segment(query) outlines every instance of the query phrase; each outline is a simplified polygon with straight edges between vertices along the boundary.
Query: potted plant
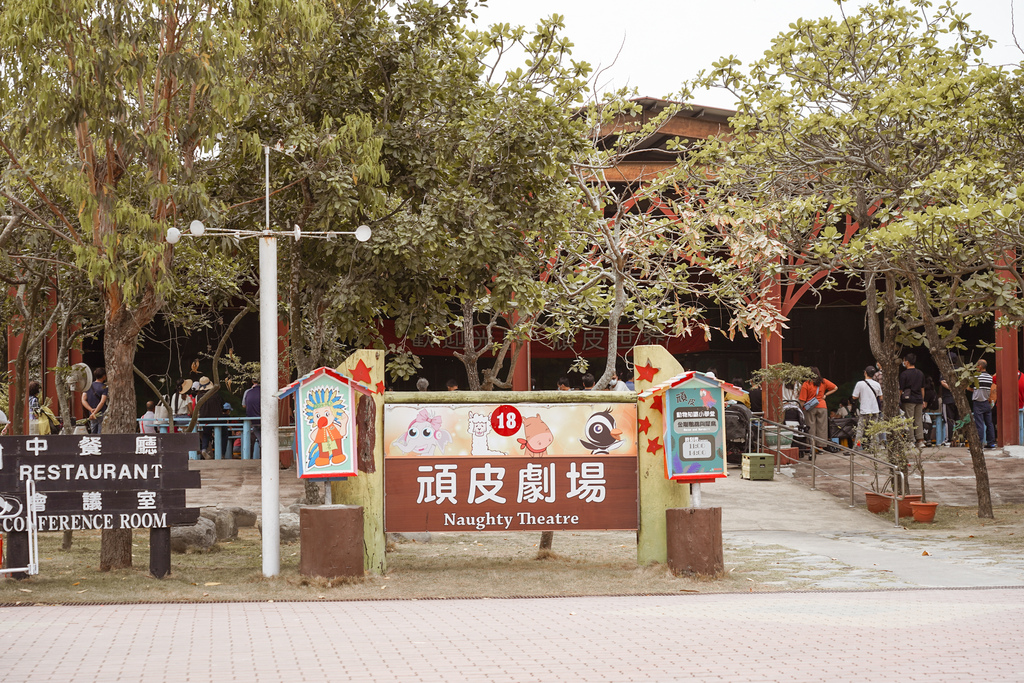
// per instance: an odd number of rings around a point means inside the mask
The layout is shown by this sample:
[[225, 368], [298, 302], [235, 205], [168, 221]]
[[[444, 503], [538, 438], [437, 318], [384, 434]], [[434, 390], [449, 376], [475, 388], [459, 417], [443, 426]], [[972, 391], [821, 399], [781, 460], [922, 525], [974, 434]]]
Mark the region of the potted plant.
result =
[[[766, 419], [780, 423], [784, 421], [783, 387], [791, 388], [815, 377], [814, 373], [809, 367], [783, 363], [778, 363], [752, 372], [752, 386], [760, 388], [762, 392], [762, 400], [763, 414]], [[764, 429], [764, 441], [766, 446], [772, 446], [780, 450], [788, 448], [792, 445], [794, 435], [792, 431], [781, 431], [773, 429]]]
[[[913, 447], [910, 432], [912, 421], [903, 415], [883, 420], [876, 420], [865, 428], [865, 435], [871, 445], [872, 455], [875, 459], [891, 463], [904, 474], [901, 487], [899, 478], [894, 478], [890, 468], [881, 468], [886, 474], [885, 479], [880, 479], [880, 468], [877, 462], [872, 462], [874, 473], [870, 492], [865, 493], [869, 509], [876, 508], [880, 512], [887, 511], [893, 497], [898, 501], [899, 517], [910, 516], [912, 512], [909, 506], [910, 501], [920, 496], [911, 497], [908, 501], [907, 492], [907, 483], [908, 456]], [[878, 496], [885, 498], [886, 502], [882, 509]]]
[[910, 503], [914, 520], [918, 522], [927, 523], [933, 523], [938, 503], [934, 502], [916, 501]]

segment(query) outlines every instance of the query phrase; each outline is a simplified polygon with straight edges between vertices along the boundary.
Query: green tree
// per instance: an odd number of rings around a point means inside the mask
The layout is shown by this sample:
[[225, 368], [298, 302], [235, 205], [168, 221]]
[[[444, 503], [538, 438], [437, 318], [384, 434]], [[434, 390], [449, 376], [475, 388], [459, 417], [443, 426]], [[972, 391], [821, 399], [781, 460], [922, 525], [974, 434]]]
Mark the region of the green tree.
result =
[[[173, 249], [164, 239], [168, 226], [206, 214], [207, 199], [196, 161], [214, 149], [216, 135], [229, 131], [234, 118], [249, 107], [255, 96], [243, 58], [298, 36], [294, 31], [311, 23], [315, 14], [308, 4], [284, 2], [208, 4], [189, 0], [173, 3], [136, 3], [117, 0], [85, 0], [55, 8], [49, 3], [29, 0], [0, 6], [0, 108], [3, 112], [0, 142], [9, 159], [8, 174], [27, 188], [50, 210], [56, 234], [70, 245], [76, 262], [97, 289], [104, 306], [104, 356], [111, 399], [104, 426], [113, 433], [135, 431], [134, 357], [141, 329], [153, 319], [167, 293]], [[130, 531], [105, 533], [99, 568], [131, 566]]]
[[[882, 0], [838, 19], [798, 20], [774, 40], [762, 59], [744, 70], [735, 58], [722, 59], [702, 81], [730, 89], [739, 100], [733, 123], [735, 138], [710, 143], [697, 157], [703, 168], [716, 167], [715, 182], [707, 184], [709, 208], [736, 221], [764, 226], [765, 235], [785, 248], [797, 266], [787, 275], [825, 287], [849, 286], [865, 295], [870, 347], [882, 371], [885, 416], [897, 415], [900, 342], [907, 341], [905, 315], [916, 310], [927, 326], [943, 320], [944, 312], [930, 320], [924, 309], [946, 310], [956, 299], [922, 301], [911, 294], [912, 286], [934, 276], [921, 249], [921, 234], [912, 234], [900, 219], [915, 211], [949, 211], [957, 203], [953, 194], [926, 189], [954, 169], [995, 163], [985, 149], [986, 111], [998, 73], [979, 63], [977, 56], [991, 41], [971, 28], [951, 3], [934, 8], [928, 0]], [[981, 516], [992, 516], [987, 472], [976, 434], [970, 439]], [[933, 326], [929, 335], [933, 354], [944, 376], [953, 379], [941, 338], [949, 334]], [[940, 268], [943, 278], [957, 270], [951, 261]]]

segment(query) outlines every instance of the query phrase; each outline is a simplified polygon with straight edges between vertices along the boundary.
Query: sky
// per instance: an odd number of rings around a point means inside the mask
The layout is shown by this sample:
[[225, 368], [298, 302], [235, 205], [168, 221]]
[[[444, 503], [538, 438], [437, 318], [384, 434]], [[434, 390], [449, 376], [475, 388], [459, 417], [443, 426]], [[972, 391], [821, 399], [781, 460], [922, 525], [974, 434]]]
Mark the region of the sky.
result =
[[[817, 18], [828, 15], [839, 16], [834, 0], [636, 0], [629, 2], [602, 0], [488, 0], [488, 6], [477, 9], [478, 25], [505, 22], [533, 27], [539, 19], [556, 13], [565, 17], [565, 35], [574, 43], [573, 58], [609, 68], [599, 83], [601, 91], [627, 86], [637, 87], [641, 96], [665, 97], [679, 91], [681, 84], [722, 57], [733, 54], [746, 64], [757, 59], [769, 46], [771, 40], [797, 18]], [[1020, 27], [1017, 32], [1024, 46], [1024, 0], [958, 0], [957, 11], [972, 14], [968, 21], [972, 28], [982, 30], [997, 42], [984, 59], [991, 64], [1019, 64], [1024, 56], [1014, 44], [1011, 26], [1014, 20]], [[734, 108], [731, 94], [722, 90], [695, 92], [692, 103], [713, 107]], [[865, 2], [849, 2], [848, 15]]]

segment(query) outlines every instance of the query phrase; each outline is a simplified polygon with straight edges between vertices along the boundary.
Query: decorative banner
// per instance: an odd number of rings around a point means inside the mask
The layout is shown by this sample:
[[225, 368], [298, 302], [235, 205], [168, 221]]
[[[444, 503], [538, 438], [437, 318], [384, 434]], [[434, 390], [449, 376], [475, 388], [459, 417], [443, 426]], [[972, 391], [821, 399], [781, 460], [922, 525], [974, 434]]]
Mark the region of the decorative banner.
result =
[[666, 475], [668, 479], [692, 481], [708, 481], [725, 476], [724, 445], [723, 392], [719, 384], [702, 380], [699, 376], [665, 390], [665, 431]]
[[561, 530], [570, 529], [637, 529], [637, 460], [636, 411], [634, 403], [586, 404], [458, 404], [389, 404], [385, 406], [385, 523], [387, 531]]
[[523, 403], [515, 406], [492, 404], [385, 404], [384, 433], [385, 457], [422, 456], [515, 456], [536, 457], [547, 456], [609, 455], [637, 456], [635, 403], [611, 403], [553, 404]]
[[[38, 514], [39, 531], [54, 531], [90, 529], [158, 528], [195, 523], [199, 515], [198, 508], [185, 508], [185, 489], [201, 487], [200, 472], [188, 470], [188, 453], [198, 449], [199, 437], [195, 434], [27, 436], [0, 437], [0, 530], [7, 532], [25, 531], [23, 511], [30, 504]], [[24, 499], [27, 479], [35, 481], [36, 492], [32, 502]]]

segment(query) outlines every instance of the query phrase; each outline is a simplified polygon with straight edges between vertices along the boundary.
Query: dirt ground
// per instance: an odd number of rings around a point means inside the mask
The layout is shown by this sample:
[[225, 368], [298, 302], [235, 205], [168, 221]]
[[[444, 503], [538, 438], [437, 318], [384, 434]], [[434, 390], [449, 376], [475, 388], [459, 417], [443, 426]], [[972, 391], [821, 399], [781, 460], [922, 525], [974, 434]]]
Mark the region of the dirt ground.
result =
[[[387, 576], [369, 576], [357, 581], [328, 581], [299, 575], [299, 543], [282, 545], [280, 576], [270, 579], [261, 576], [260, 536], [255, 528], [242, 528], [238, 540], [218, 543], [211, 552], [172, 555], [172, 574], [161, 581], [148, 575], [148, 534], [135, 532], [134, 568], [104, 573], [97, 571], [100, 532], [76, 532], [71, 551], [60, 550], [61, 534], [40, 534], [41, 574], [24, 581], [0, 580], [0, 604], [13, 604], [323, 600], [414, 599], [531, 596], [558, 596], [770, 591], [830, 589], [849, 576], [848, 568], [840, 564], [819, 567], [809, 576], [805, 565], [784, 548], [724, 541], [726, 573], [719, 577], [674, 577], [665, 565], [637, 566], [635, 532], [557, 532], [554, 541], [555, 558], [535, 560], [539, 534], [530, 532], [457, 534], [434, 533], [429, 543], [405, 542], [395, 544], [389, 553]], [[975, 509], [941, 506], [935, 523], [927, 525], [904, 520], [907, 530], [924, 540], [970, 539], [970, 543], [991, 547], [995, 554], [1024, 551], [1024, 504], [999, 507], [996, 520], [979, 520]]]
[[40, 534], [41, 574], [24, 581], [0, 580], [0, 603], [103, 603], [167, 601], [340, 600], [395, 598], [440, 598], [630, 594], [745, 590], [731, 570], [717, 579], [674, 577], [664, 565], [637, 566], [634, 532], [555, 533], [555, 558], [536, 560], [538, 533], [433, 534], [430, 543], [398, 542], [388, 554], [389, 571], [385, 577], [369, 576], [360, 581], [330, 581], [298, 575], [300, 544], [282, 545], [280, 576], [269, 580], [261, 575], [260, 536], [254, 528], [244, 528], [237, 541], [221, 542], [210, 552], [172, 555], [172, 574], [161, 581], [148, 576], [148, 534], [136, 531], [133, 569], [98, 573], [99, 532], [76, 532], [72, 550], [60, 551], [61, 534]]
[[[298, 573], [300, 544], [282, 545], [280, 576], [270, 579], [261, 576], [261, 538], [255, 528], [242, 528], [238, 540], [218, 543], [212, 551], [172, 556], [172, 574], [161, 581], [148, 576], [148, 533], [135, 532], [133, 569], [102, 573], [97, 570], [100, 532], [76, 532], [72, 550], [60, 551], [61, 534], [40, 534], [40, 574], [25, 581], [0, 579], [0, 604], [97, 603], [203, 601], [422, 599], [528, 596], [557, 596], [854, 589], [892, 586], [881, 573], [863, 573], [828, 558], [803, 556], [787, 548], [724, 538], [725, 573], [718, 577], [674, 577], [665, 565], [637, 566], [635, 532], [556, 532], [554, 544], [555, 558], [536, 560], [539, 532], [433, 533], [429, 543], [396, 543], [388, 554], [388, 574], [346, 582], [303, 577]], [[1024, 461], [994, 454], [987, 457], [996, 507], [996, 520], [978, 520], [973, 503], [973, 476], [968, 455], [947, 448], [941, 459], [927, 465], [929, 498], [941, 502], [934, 524], [918, 524], [906, 518], [900, 521], [917, 542], [970, 547], [998, 561], [1024, 552]], [[217, 476], [189, 504], [239, 504], [253, 506], [258, 468], [243, 477], [238, 466], [216, 464]], [[819, 474], [816, 486], [848, 502], [848, 486]], [[282, 479], [282, 500], [298, 495], [302, 484]], [[794, 479], [809, 486], [809, 468], [805, 465], [794, 468]], [[848, 462], [830, 461], [825, 455], [819, 465], [848, 468]]]

